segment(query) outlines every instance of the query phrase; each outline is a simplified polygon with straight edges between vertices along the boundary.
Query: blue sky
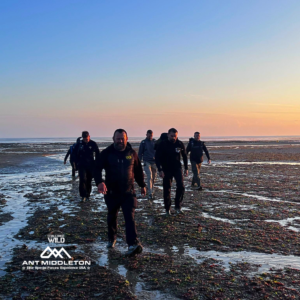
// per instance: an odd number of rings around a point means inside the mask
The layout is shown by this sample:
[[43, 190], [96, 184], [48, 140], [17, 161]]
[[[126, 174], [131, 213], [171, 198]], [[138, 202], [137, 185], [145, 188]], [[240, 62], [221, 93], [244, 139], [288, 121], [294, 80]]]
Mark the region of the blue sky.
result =
[[151, 127], [158, 135], [170, 127], [178, 127], [179, 132], [186, 136], [199, 129], [205, 136], [238, 135], [290, 135], [300, 133], [300, 91], [299, 86], [300, 54], [300, 1], [294, 1], [128, 1], [24, 1], [2, 0], [0, 4], [0, 36], [1, 40], [0, 73], [0, 137], [78, 136], [78, 132], [87, 129], [97, 136], [109, 136], [116, 127], [124, 127], [134, 136], [140, 136]]

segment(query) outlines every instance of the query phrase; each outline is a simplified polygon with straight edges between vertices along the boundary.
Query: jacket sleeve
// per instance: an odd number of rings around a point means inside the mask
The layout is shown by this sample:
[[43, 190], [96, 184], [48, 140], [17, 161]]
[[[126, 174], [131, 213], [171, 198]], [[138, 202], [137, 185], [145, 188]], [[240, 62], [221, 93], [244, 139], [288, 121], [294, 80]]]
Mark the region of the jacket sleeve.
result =
[[105, 150], [101, 152], [96, 159], [96, 162], [94, 168], [93, 173], [96, 186], [97, 186], [101, 183], [105, 181], [104, 180], [102, 176], [102, 171], [103, 171], [106, 159], [106, 152]]
[[66, 162], [70, 154], [70, 149], [69, 149], [64, 159], [64, 162]]
[[191, 150], [191, 143], [189, 142], [187, 147], [186, 149], [186, 153], [188, 156], [188, 154]]
[[155, 160], [156, 152], [156, 142], [158, 142], [154, 139], [153, 138], [154, 147], [153, 145], [154, 154], [154, 158]]
[[157, 151], [159, 143], [160, 143], [160, 139], [159, 139], [155, 142], [154, 146], [154, 150]]
[[134, 176], [135, 180], [140, 187], [146, 187], [146, 185], [144, 181], [144, 175], [141, 163], [135, 151], [134, 153]]
[[159, 172], [162, 171], [161, 161], [162, 157], [162, 151], [163, 151], [161, 143], [160, 144], [156, 144], [155, 162], [158, 170]]
[[184, 164], [185, 170], [188, 170], [187, 156], [185, 147], [183, 143], [182, 144], [182, 150], [181, 152]]
[[96, 142], [95, 143], [95, 147], [96, 157], [96, 161], [97, 159], [100, 155], [99, 147], [98, 146]]
[[138, 157], [140, 161], [142, 161], [144, 152], [144, 148], [145, 144], [144, 145], [143, 140], [140, 144], [138, 153]]
[[78, 159], [77, 157], [79, 145], [79, 142], [74, 148], [71, 155], [71, 160], [76, 163], [77, 163]]
[[206, 146], [204, 142], [203, 143], [203, 149], [206, 155], [208, 160], [210, 160], [210, 156]]

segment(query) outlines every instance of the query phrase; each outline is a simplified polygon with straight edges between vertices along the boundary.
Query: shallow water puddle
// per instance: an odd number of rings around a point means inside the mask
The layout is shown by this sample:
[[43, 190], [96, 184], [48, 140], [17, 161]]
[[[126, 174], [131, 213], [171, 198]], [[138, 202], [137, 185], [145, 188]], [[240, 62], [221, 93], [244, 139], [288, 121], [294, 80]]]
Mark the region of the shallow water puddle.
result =
[[[178, 299], [173, 296], [168, 295], [161, 292], [157, 290], [146, 291], [143, 281], [139, 278], [139, 274], [133, 271], [127, 269], [124, 265], [114, 262], [114, 260], [110, 260], [110, 251], [119, 251], [124, 254], [128, 249], [123, 240], [117, 239], [116, 245], [114, 249], [106, 249], [106, 242], [99, 241], [95, 243], [83, 245], [78, 245], [78, 250], [84, 253], [94, 261], [101, 266], [105, 266], [119, 274], [125, 277], [131, 284], [131, 289], [134, 294], [140, 299], [157, 299], [161, 300], [166, 299]], [[159, 251], [152, 251], [147, 247], [143, 250], [147, 252], [158, 253], [162, 253]]]
[[[14, 238], [21, 228], [24, 228], [27, 224], [27, 218], [32, 215], [33, 212], [40, 207], [44, 209], [60, 201], [61, 201], [57, 207], [65, 212], [71, 212], [67, 205], [66, 206], [60, 198], [46, 198], [50, 202], [44, 203], [42, 194], [46, 193], [48, 195], [50, 194], [50, 190], [54, 190], [56, 187], [60, 189], [65, 188], [64, 186], [54, 186], [53, 182], [61, 183], [62, 182], [67, 181], [65, 177], [66, 173], [62, 173], [61, 170], [52, 170], [54, 171], [38, 172], [33, 172], [29, 174], [25, 173], [6, 175], [0, 178], [0, 183], [2, 187], [0, 190], [6, 200], [6, 204], [2, 209], [4, 213], [11, 213], [13, 219], [3, 224], [0, 228], [0, 242], [1, 248], [0, 273], [3, 274], [6, 262], [10, 261], [12, 254], [12, 249], [25, 243], [35, 247], [47, 245], [46, 244], [29, 241], [21, 241]], [[29, 198], [23, 196], [30, 194], [35, 195], [40, 195], [37, 202], [32, 203], [28, 202]], [[53, 184], [50, 187], [47, 183]], [[35, 233], [32, 230], [30, 234]]]
[[255, 198], [255, 199], [263, 201], [269, 201], [285, 203], [291, 203], [300, 205], [300, 203], [299, 202], [285, 201], [281, 199], [275, 198], [271, 198], [263, 196], [250, 194], [247, 193], [237, 192], [229, 190], [220, 190], [214, 191], [216, 190], [210, 190], [204, 189], [203, 192], [212, 193], [225, 193], [234, 194], [242, 196]]
[[195, 259], [198, 263], [202, 263], [204, 259], [209, 258], [216, 259], [222, 261], [226, 270], [230, 270], [230, 264], [240, 262], [246, 262], [254, 264], [260, 264], [261, 266], [257, 272], [257, 273], [266, 272], [271, 268], [276, 269], [280, 268], [289, 267], [300, 269], [300, 257], [292, 255], [287, 256], [276, 254], [267, 254], [255, 252], [249, 252], [245, 251], [237, 252], [233, 252], [225, 253], [227, 252], [209, 251], [199, 251], [194, 248], [186, 247], [184, 249], [184, 255], [188, 255]]
[[239, 162], [221, 161], [216, 161], [218, 162], [213, 162], [212, 165], [218, 165], [222, 164], [229, 165], [298, 165], [296, 166], [300, 165], [300, 163], [298, 162], [291, 162], [267, 161], [262, 161], [244, 162]]
[[288, 226], [287, 228], [296, 232], [299, 232], [300, 230], [300, 228], [292, 227], [294, 226], [289, 226], [288, 224], [293, 222], [295, 220], [300, 220], [300, 217], [292, 217], [294, 218], [289, 218], [281, 220], [265, 220], [265, 222], [274, 222], [278, 223], [284, 227]]
[[227, 223], [234, 224], [235, 224], [237, 223], [233, 221], [225, 218], [221, 218], [213, 216], [207, 213], [204, 212], [200, 215], [206, 218], [210, 218], [213, 219]]

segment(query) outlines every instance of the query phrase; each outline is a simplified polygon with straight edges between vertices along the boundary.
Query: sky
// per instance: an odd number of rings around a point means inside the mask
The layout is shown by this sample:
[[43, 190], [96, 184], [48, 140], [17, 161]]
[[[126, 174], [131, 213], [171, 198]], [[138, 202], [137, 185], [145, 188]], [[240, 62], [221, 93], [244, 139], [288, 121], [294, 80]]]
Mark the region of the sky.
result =
[[148, 129], [152, 129], [155, 137], [173, 127], [177, 128], [180, 136], [190, 136], [196, 131], [200, 131], [202, 136], [257, 136], [300, 135], [300, 0], [253, 0], [249, 1], [231, 0], [158, 0], [145, 1], [117, 0], [45, 0], [0, 0], [0, 138], [19, 137], [76, 137], [84, 130], [88, 130], [92, 136], [111, 136], [116, 128], [125, 128], [130, 136], [144, 136]]

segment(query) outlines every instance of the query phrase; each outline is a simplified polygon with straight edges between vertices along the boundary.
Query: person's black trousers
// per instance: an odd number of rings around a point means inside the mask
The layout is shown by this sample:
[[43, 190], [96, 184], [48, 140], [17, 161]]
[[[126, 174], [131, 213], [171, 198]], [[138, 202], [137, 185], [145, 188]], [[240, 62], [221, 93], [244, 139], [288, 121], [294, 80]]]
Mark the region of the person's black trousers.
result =
[[70, 162], [72, 169], [72, 177], [75, 177], [75, 174], [76, 170], [74, 166], [74, 163], [70, 161]]
[[90, 195], [92, 187], [92, 181], [93, 175], [92, 168], [90, 167], [85, 167], [81, 166], [78, 170], [79, 174], [79, 192], [81, 197], [90, 197]]
[[182, 203], [185, 190], [183, 182], [183, 177], [181, 168], [176, 170], [170, 171], [164, 171], [163, 185], [163, 189], [164, 199], [165, 208], [168, 212], [171, 206], [171, 189], [173, 177], [175, 179], [176, 183], [176, 188], [175, 205], [175, 209], [177, 209], [181, 208]]
[[108, 237], [109, 241], [116, 240], [117, 236], [117, 218], [120, 207], [122, 207], [122, 209], [125, 221], [126, 237], [126, 241], [129, 246], [134, 245], [139, 243], [137, 238], [137, 234], [135, 222], [134, 217], [135, 213], [135, 209], [137, 206], [137, 200], [135, 194], [113, 194], [108, 192], [105, 196], [105, 201], [107, 205], [108, 211], [107, 219], [108, 231]]
[[196, 161], [191, 161], [193, 175], [192, 182], [192, 186], [194, 186], [195, 182], [199, 188], [200, 186], [201, 188], [200, 180], [200, 176], [201, 162], [199, 163], [194, 162]]

